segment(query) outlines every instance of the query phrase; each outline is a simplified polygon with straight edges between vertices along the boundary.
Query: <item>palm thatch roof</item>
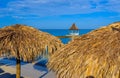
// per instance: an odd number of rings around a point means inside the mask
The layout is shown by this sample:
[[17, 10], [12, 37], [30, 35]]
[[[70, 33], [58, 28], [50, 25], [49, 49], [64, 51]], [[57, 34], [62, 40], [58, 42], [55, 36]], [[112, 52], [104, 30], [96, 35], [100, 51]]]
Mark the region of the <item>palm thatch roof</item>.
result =
[[27, 26], [18, 24], [12, 26], [8, 26], [0, 29], [0, 56], [13, 57], [17, 58], [20, 57], [20, 59], [21, 59], [25, 61], [29, 61], [36, 60], [33, 58], [39, 58], [39, 57], [45, 50], [48, 45], [49, 54], [52, 55], [50, 54], [54, 53], [54, 51], [58, 49], [63, 45], [59, 39], [49, 34], [38, 30], [32, 27]]
[[75, 24], [74, 22], [70, 28], [70, 30], [78, 30], [78, 28]]
[[68, 44], [64, 47], [61, 48], [61, 50], [59, 50], [53, 55], [50, 57], [48, 65], [49, 69], [55, 71], [57, 75], [57, 78], [120, 78], [120, 42], [120, 22], [115, 23], [111, 24], [108, 26], [106, 26], [93, 31], [87, 34], [83, 35], [80, 37], [75, 39]]

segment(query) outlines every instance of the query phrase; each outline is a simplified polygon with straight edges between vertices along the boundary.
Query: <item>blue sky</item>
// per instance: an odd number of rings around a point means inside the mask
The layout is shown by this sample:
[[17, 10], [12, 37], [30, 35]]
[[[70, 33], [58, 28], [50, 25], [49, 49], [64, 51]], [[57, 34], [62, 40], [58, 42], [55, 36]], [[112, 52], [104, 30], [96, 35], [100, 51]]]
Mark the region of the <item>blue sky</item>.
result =
[[111, 23], [118, 21], [120, 21], [120, 0], [0, 0], [0, 27], [16, 24], [23, 24], [35, 27], [35, 28], [46, 29], [67, 29], [75, 22], [79, 29], [93, 29], [98, 28], [102, 26], [105, 26]]

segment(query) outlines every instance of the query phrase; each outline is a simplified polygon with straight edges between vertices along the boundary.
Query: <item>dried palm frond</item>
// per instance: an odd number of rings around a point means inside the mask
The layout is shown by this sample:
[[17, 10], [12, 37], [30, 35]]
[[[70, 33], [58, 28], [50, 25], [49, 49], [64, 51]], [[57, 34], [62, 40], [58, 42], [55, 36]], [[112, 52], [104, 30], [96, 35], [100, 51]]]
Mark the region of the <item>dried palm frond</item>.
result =
[[50, 57], [48, 65], [49, 69], [55, 71], [57, 75], [57, 78], [87, 78], [91, 77], [96, 78], [120, 78], [120, 42], [120, 22], [116, 22], [118, 23], [114, 23], [107, 26], [103, 27], [81, 36], [81, 37], [75, 39], [65, 46], [61, 48], [61, 49], [56, 52]]
[[31, 61], [36, 59], [34, 58], [39, 58], [40, 55], [44, 52], [45, 52], [46, 47], [48, 46], [49, 54], [50, 55], [56, 50], [62, 46], [63, 45], [59, 39], [49, 34], [38, 30], [32, 27], [27, 26], [18, 24], [15, 25], [11, 26], [8, 26], [0, 29], [0, 56], [14, 57], [17, 58], [23, 59], [25, 61]]

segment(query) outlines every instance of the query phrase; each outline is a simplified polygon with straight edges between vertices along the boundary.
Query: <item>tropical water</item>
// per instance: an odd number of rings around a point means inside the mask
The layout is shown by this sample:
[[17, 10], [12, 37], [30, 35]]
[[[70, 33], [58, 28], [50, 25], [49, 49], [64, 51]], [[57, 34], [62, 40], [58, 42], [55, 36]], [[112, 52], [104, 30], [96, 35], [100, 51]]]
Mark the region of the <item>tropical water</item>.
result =
[[[70, 30], [66, 29], [40, 29], [40, 30], [51, 34], [55, 36], [64, 36], [69, 34], [70, 32]], [[86, 34], [87, 33], [93, 30], [94, 29], [80, 29], [79, 32], [80, 35]], [[65, 44], [67, 43], [72, 39], [68, 38], [60, 38], [60, 40]]]

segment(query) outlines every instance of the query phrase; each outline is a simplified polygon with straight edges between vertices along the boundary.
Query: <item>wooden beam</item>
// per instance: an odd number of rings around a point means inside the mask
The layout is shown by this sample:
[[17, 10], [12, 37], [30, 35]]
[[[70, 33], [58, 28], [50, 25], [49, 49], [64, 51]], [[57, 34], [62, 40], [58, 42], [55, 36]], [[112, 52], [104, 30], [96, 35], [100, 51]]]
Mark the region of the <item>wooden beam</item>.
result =
[[[73, 36], [57, 36], [55, 37], [62, 38], [72, 38]], [[79, 36], [75, 36], [76, 37], [80, 36], [78, 35]]]

